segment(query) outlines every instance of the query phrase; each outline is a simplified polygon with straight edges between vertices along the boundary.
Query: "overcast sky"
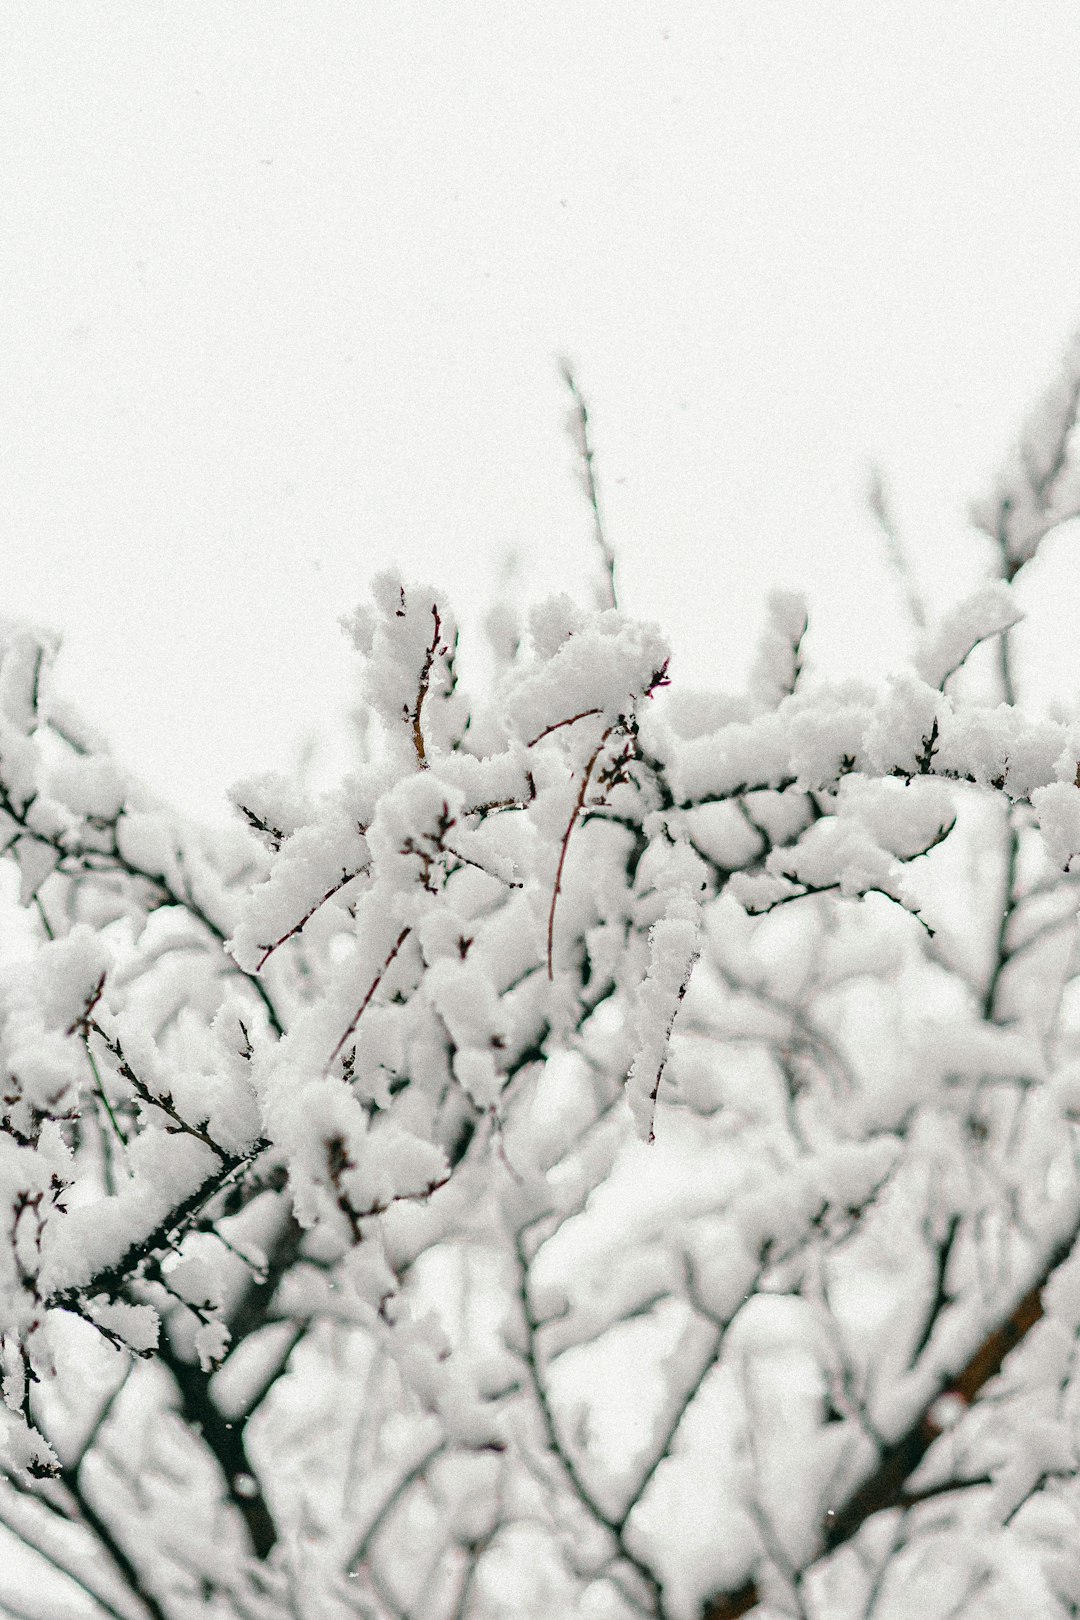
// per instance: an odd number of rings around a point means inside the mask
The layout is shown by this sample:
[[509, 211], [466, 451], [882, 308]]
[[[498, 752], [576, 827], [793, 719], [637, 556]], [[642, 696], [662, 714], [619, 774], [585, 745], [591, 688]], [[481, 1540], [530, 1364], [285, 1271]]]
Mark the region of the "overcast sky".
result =
[[[809, 591], [818, 667], [878, 673], [904, 654], [903, 602], [864, 504], [868, 465], [883, 466], [924, 588], [942, 607], [978, 576], [983, 553], [963, 517], [1080, 316], [1080, 9], [1074, 1], [916, 0], [535, 0], [257, 0], [251, 4], [9, 0], [0, 13], [1, 610], [63, 631], [63, 676], [134, 768], [171, 798], [209, 813], [236, 776], [295, 760], [305, 734], [330, 728], [347, 692], [348, 657], [336, 623], [385, 565], [443, 585], [467, 620], [492, 599], [516, 556], [515, 594], [588, 588], [589, 517], [575, 480], [557, 355], [570, 355], [590, 404], [609, 528], [621, 558], [623, 606], [665, 624], [681, 683], [738, 680], [770, 585]], [[1063, 534], [1035, 580], [1028, 641], [1035, 691], [1075, 695], [1080, 589]]]

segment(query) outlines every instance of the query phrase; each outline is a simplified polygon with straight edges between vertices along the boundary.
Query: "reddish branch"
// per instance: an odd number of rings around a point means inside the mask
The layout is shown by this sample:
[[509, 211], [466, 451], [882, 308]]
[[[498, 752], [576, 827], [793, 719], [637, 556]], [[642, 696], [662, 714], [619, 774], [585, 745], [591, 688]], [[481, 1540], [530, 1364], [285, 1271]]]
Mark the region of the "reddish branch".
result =
[[409, 925], [402, 930], [368, 989], [356, 1012], [331, 1053], [326, 1066], [328, 1070], [356, 1029], [363, 1014], [373, 997], [387, 972], [412, 930]]
[[368, 869], [362, 866], [352, 871], [343, 871], [341, 878], [336, 882], [313, 904], [305, 915], [291, 928], [273, 943], [261, 947], [264, 953], [256, 966], [255, 972], [259, 972], [273, 953], [291, 938], [298, 936], [317, 911], [352, 881]]
[[[464, 866], [468, 866], [501, 883], [511, 890], [523, 888], [523, 883], [519, 880], [505, 877], [498, 872], [494, 872], [477, 860], [465, 854], [446, 843], [443, 847], [445, 852]], [[453, 867], [448, 875], [453, 875]]]
[[[468, 866], [512, 889], [519, 889], [524, 886], [521, 882], [492, 871], [481, 862], [448, 844], [447, 833], [460, 824], [458, 818], [451, 815], [448, 803], [444, 801], [433, 832], [421, 835], [421, 842], [409, 834], [399, 849], [402, 855], [416, 857], [420, 863], [420, 881], [423, 888], [433, 895], [439, 893], [437, 881], [440, 857], [449, 856], [461, 866]], [[458, 868], [450, 867], [444, 870], [447, 878]]]
[[425, 658], [421, 673], [415, 706], [410, 716], [413, 730], [413, 741], [420, 768], [427, 768], [427, 759], [421, 721], [422, 708], [430, 687], [431, 675], [435, 657], [439, 649], [441, 633], [441, 620], [437, 605], [433, 604], [432, 609], [434, 628], [432, 640], [425, 653]]
[[[931, 1411], [942, 1394], [955, 1394], [971, 1405], [988, 1381], [999, 1372], [1007, 1354], [1020, 1343], [1043, 1314], [1041, 1295], [1051, 1274], [1065, 1260], [1078, 1234], [1073, 1233], [1068, 1241], [1057, 1249], [1038, 1280], [998, 1327], [985, 1338], [957, 1375], [935, 1394], [903, 1436], [882, 1450], [876, 1467], [838, 1510], [830, 1514], [822, 1535], [822, 1557], [852, 1539], [870, 1518], [883, 1510], [908, 1507], [918, 1499], [905, 1492], [905, 1485], [942, 1431], [932, 1420]], [[702, 1620], [736, 1620], [756, 1607], [764, 1597], [753, 1579], [736, 1590], [715, 1594], [704, 1606]]]
[[553, 949], [555, 916], [569, 842], [575, 826], [585, 806], [585, 802], [593, 771], [607, 742], [620, 723], [616, 722], [606, 729], [588, 761], [570, 820], [562, 841], [549, 913], [547, 935], [547, 966], [548, 978], [553, 981]]
[[692, 973], [698, 959], [698, 952], [694, 953], [679, 987], [676, 1002], [666, 1025], [664, 1044], [654, 1081], [649, 1094], [651, 1107], [648, 1136], [649, 1144], [655, 1141], [655, 1117], [659, 1092], [670, 1055], [670, 1046], [675, 1022], [680, 1008], [687, 994]]
[[547, 736], [559, 729], [570, 726], [585, 718], [603, 713], [602, 708], [592, 707], [574, 715], [558, 721], [546, 727], [527, 744], [527, 748], [532, 748]]

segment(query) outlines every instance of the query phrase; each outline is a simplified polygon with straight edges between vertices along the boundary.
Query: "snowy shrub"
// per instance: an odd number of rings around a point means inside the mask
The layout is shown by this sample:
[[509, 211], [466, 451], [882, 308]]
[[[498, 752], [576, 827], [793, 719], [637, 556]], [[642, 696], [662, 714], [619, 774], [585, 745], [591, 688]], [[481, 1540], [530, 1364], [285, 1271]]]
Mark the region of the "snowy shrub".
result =
[[819, 682], [803, 667], [804, 605], [775, 595], [745, 694], [680, 693], [661, 631], [618, 611], [579, 396], [576, 429], [606, 566], [601, 607], [549, 600], [520, 628], [501, 621], [487, 691], [462, 689], [453, 614], [443, 594], [384, 576], [343, 626], [358, 656], [367, 723], [351, 772], [321, 797], [276, 777], [239, 784], [231, 834], [201, 832], [136, 789], [53, 688], [53, 640], [9, 624], [0, 635], [0, 841], [13, 873], [0, 968], [0, 1324], [2, 1340], [0, 1613], [147, 1620], [462, 1620], [799, 1615], [831, 1620], [1079, 1613], [1080, 1041], [1076, 938], [1080, 724], [1031, 714], [1016, 700], [1010, 655], [1015, 579], [1053, 528], [1076, 514], [1079, 350], [978, 517], [990, 540], [988, 581], [926, 631], [910, 666], [884, 687]]

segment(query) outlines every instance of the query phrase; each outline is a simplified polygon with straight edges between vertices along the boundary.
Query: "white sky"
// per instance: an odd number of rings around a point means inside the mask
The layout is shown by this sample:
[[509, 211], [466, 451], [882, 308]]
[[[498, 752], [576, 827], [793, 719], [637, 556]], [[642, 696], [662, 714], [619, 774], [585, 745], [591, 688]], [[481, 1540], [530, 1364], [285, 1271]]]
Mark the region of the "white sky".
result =
[[[609, 527], [622, 559], [622, 605], [666, 625], [682, 682], [737, 681], [771, 584], [809, 590], [818, 666], [879, 672], [903, 653], [902, 600], [863, 502], [869, 461], [885, 467], [917, 570], [942, 607], [976, 576], [982, 553], [963, 516], [1080, 315], [1080, 9], [1074, 1], [914, 0], [518, 0], [184, 0], [9, 0], [0, 12], [0, 544], [3, 611], [62, 629], [64, 678], [134, 767], [170, 797], [208, 812], [241, 773], [295, 761], [304, 734], [330, 727], [346, 693], [348, 656], [335, 623], [387, 564], [443, 585], [465, 616], [489, 602], [514, 550], [516, 594], [583, 588], [591, 564], [589, 515], [575, 481], [556, 355], [572, 355], [591, 408]], [[1071, 655], [1080, 591], [1064, 534], [1033, 585], [1049, 585], [1026, 634], [1045, 691], [1080, 688]]]

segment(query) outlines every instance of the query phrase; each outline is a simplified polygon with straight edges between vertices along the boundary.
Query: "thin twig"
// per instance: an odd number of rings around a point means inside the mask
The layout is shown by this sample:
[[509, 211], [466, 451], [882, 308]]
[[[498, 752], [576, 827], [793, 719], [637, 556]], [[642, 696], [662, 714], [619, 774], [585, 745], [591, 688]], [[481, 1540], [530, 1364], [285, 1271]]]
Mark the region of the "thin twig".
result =
[[186, 1120], [177, 1108], [171, 1094], [167, 1091], [157, 1094], [133, 1071], [118, 1040], [110, 1037], [95, 1020], [88, 1020], [86, 1037], [88, 1050], [89, 1034], [97, 1034], [117, 1065], [118, 1074], [130, 1084], [140, 1102], [145, 1106], [159, 1109], [171, 1120], [173, 1131], [189, 1136], [199, 1141], [224, 1162], [227, 1157], [226, 1152], [205, 1129]]
[[685, 999], [693, 970], [699, 958], [700, 952], [695, 950], [680, 984], [675, 1003], [666, 1026], [663, 1047], [657, 1069], [649, 1094], [651, 1109], [649, 1121], [648, 1141], [652, 1144], [655, 1140], [655, 1118], [659, 1092], [670, 1055], [671, 1041], [675, 1023], [679, 1011]]
[[318, 910], [357, 877], [367, 870], [367, 866], [343, 872], [341, 878], [329, 887], [325, 892], [309, 909], [301, 919], [273, 943], [262, 947], [264, 953], [256, 965], [255, 972], [259, 973], [272, 954], [290, 939], [299, 935]]
[[887, 559], [896, 574], [903, 589], [907, 611], [914, 627], [923, 632], [927, 623], [926, 609], [916, 582], [913, 569], [897, 525], [890, 496], [882, 470], [876, 463], [870, 469], [867, 493], [867, 504], [884, 538]]
[[575, 724], [582, 719], [604, 713], [601, 708], [593, 707], [574, 715], [555, 722], [547, 726], [542, 730], [525, 745], [530, 749], [556, 730]]
[[52, 1550], [29, 1528], [12, 1521], [11, 1517], [0, 1504], [0, 1524], [25, 1547], [33, 1551], [50, 1567], [69, 1579], [84, 1593], [93, 1600], [110, 1620], [130, 1620], [130, 1610], [126, 1613], [119, 1609], [91, 1584], [85, 1558], [76, 1560], [76, 1555], [72, 1554], [72, 1564], [65, 1562], [60, 1553]]
[[89, 1044], [88, 1035], [84, 1039], [84, 1047], [93, 1076], [95, 1092], [103, 1106], [114, 1132], [123, 1146], [128, 1146], [127, 1138], [117, 1119], [104, 1088], [100, 1073], [94, 1056]]
[[449, 1448], [449, 1442], [443, 1438], [416, 1461], [388, 1492], [347, 1561], [346, 1567], [349, 1572], [355, 1572], [367, 1559], [375, 1539], [390, 1515], [412, 1484], [424, 1475], [433, 1462]]
[[[930, 1415], [942, 1393], [956, 1393], [967, 1406], [973, 1403], [988, 1381], [998, 1373], [1007, 1354], [1019, 1344], [1043, 1315], [1041, 1295], [1050, 1277], [1071, 1253], [1080, 1234], [1080, 1227], [1074, 1226], [1048, 1257], [1036, 1282], [981, 1342], [954, 1378], [942, 1377], [930, 1400], [926, 1401], [906, 1432], [881, 1450], [877, 1464], [836, 1511], [831, 1512], [824, 1527], [820, 1557], [826, 1556], [851, 1540], [871, 1517], [888, 1509], [904, 1505], [907, 1496], [905, 1485], [941, 1432]], [[750, 1580], [737, 1590], [718, 1593], [709, 1599], [704, 1610], [704, 1620], [736, 1620], [764, 1600], [755, 1580]]]
[[47, 937], [51, 941], [55, 939], [55, 934], [44, 908], [39, 891], [35, 891], [33, 897], [33, 901], [38, 914]]
[[600, 607], [614, 609], [618, 606], [615, 576], [616, 558], [606, 536], [601, 510], [598, 487], [593, 467], [594, 451], [590, 437], [588, 408], [577, 383], [570, 361], [564, 358], [560, 363], [561, 372], [572, 396], [576, 417], [575, 425], [576, 429], [575, 442], [582, 460], [585, 493], [592, 511], [594, 523], [594, 534], [605, 576], [605, 585], [599, 593]]
[[547, 969], [549, 981], [553, 981], [553, 950], [555, 915], [570, 838], [579, 817], [583, 811], [592, 773], [607, 742], [620, 723], [616, 722], [606, 729], [587, 763], [574, 807], [561, 846], [549, 913], [547, 935]]
[[362, 1016], [392, 963], [412, 931], [411, 926], [407, 926], [402, 930], [364, 996], [356, 1012], [332, 1051], [325, 1068], [328, 1071], [346, 1043], [355, 1031]]

